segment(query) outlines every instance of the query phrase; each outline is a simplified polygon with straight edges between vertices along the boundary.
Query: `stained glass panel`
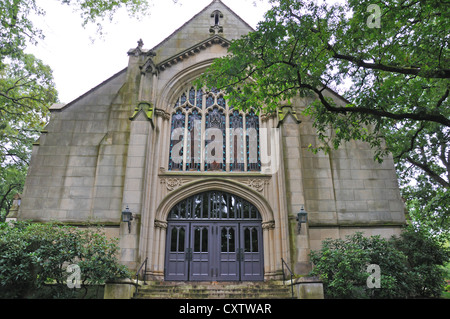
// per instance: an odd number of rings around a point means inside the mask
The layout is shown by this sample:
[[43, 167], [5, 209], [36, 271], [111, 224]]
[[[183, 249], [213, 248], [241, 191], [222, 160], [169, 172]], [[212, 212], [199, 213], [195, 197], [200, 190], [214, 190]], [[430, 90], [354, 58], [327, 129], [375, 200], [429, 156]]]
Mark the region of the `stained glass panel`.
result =
[[226, 138], [225, 134], [226, 130], [226, 122], [224, 112], [216, 107], [206, 115], [205, 127], [206, 131], [205, 138], [205, 170], [226, 170]]
[[214, 97], [212, 95], [208, 95], [206, 98], [206, 108], [210, 107], [210, 106], [214, 105]]
[[200, 108], [201, 110], [203, 107], [203, 91], [198, 89], [197, 94], [196, 106]]
[[225, 108], [226, 104], [225, 99], [221, 94], [217, 99], [217, 104], [222, 107]]
[[260, 153], [259, 136], [259, 117], [252, 111], [246, 115], [246, 130], [247, 152], [247, 171], [260, 171], [261, 167]]
[[[231, 107], [227, 111], [227, 103], [221, 91], [214, 88], [209, 90], [203, 101], [204, 91], [192, 87], [181, 94], [174, 107], [183, 107], [183, 110], [179, 109], [172, 115], [170, 153], [169, 158], [169, 170], [186, 170], [190, 171], [219, 170], [234, 172], [257, 171], [261, 170], [259, 131], [259, 116], [253, 111], [245, 115], [240, 114], [238, 110]], [[229, 133], [226, 137], [227, 122]], [[185, 129], [188, 134], [184, 136]], [[204, 108], [209, 108], [207, 113]], [[187, 112], [187, 116], [181, 112]], [[202, 128], [207, 131], [202, 132]]]
[[243, 119], [242, 115], [235, 109], [230, 115], [229, 119], [230, 137], [229, 136], [230, 142], [229, 156], [230, 160], [230, 171], [244, 171], [245, 167], [244, 156], [244, 140]]
[[184, 138], [185, 116], [181, 110], [177, 110], [175, 114], [172, 115], [171, 134], [170, 146], [169, 161], [169, 170], [182, 170], [183, 164], [183, 152]]
[[193, 106], [195, 106], [195, 101], [196, 93], [194, 88], [192, 87], [189, 92], [189, 103]]
[[187, 94], [183, 93], [180, 100], [180, 104], [183, 105], [186, 103], [187, 97], [186, 99], [186, 95]]
[[202, 117], [198, 109], [194, 109], [188, 117], [188, 133], [187, 148], [186, 153], [187, 155], [186, 170], [195, 170], [200, 171], [201, 165], [201, 125]]
[[[201, 193], [192, 196], [184, 200], [173, 207], [169, 215], [169, 219], [174, 220], [194, 219], [199, 220], [217, 219], [226, 220], [232, 219], [261, 220], [261, 216], [256, 207], [238, 196], [220, 191], [211, 191], [207, 192]], [[229, 214], [224, 214], [225, 211], [230, 212]]]

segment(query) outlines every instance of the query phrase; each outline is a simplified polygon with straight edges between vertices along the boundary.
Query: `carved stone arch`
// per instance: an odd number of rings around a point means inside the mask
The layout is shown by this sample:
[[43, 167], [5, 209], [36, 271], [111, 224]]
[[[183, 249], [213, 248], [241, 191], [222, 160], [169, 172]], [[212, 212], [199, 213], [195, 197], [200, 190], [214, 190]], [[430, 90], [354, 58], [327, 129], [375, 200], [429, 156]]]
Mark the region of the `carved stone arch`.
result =
[[172, 108], [175, 103], [181, 94], [185, 91], [187, 87], [187, 83], [191, 83], [197, 78], [213, 63], [214, 59], [208, 59], [186, 68], [179, 72], [170, 79], [162, 89], [159, 97], [156, 102], [156, 107], [165, 111], [172, 114]]
[[274, 224], [274, 215], [270, 205], [267, 201], [261, 194], [247, 186], [233, 180], [216, 178], [204, 178], [202, 179], [188, 183], [180, 187], [166, 196], [161, 202], [157, 209], [156, 220], [166, 221], [171, 209], [179, 202], [193, 195], [203, 192], [215, 190], [220, 190], [240, 197], [255, 206], [261, 214], [263, 224]]

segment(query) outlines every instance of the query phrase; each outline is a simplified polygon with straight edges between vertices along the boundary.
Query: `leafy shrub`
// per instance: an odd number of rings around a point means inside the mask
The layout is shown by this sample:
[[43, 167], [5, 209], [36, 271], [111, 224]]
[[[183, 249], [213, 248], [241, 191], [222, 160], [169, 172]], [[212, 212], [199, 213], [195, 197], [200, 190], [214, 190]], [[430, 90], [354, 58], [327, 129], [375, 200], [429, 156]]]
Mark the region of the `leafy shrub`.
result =
[[444, 266], [449, 260], [449, 250], [441, 244], [437, 242], [431, 237], [427, 236], [424, 232], [408, 228], [399, 237], [393, 240], [393, 244], [398, 250], [403, 252], [407, 256], [408, 278], [408, 284], [410, 288], [412, 297], [439, 297], [442, 292], [445, 282], [446, 270]]
[[[343, 239], [328, 239], [323, 242], [321, 250], [311, 252], [311, 259], [314, 265], [311, 275], [318, 276], [323, 280], [325, 297], [330, 298], [400, 298], [439, 297], [443, 286], [444, 272], [441, 266], [449, 259], [448, 251], [422, 233], [407, 228], [400, 236], [389, 239], [385, 239], [378, 236], [364, 237], [362, 233], [356, 233]], [[371, 274], [366, 268], [372, 263], [380, 266], [380, 288], [368, 288], [367, 280]]]
[[55, 223], [46, 224], [25, 222], [17, 222], [12, 224], [0, 223], [0, 298], [53, 298], [57, 297], [64, 298], [73, 295], [74, 291], [66, 286], [66, 281], [70, 275], [67, 271], [67, 265], [75, 264], [79, 266], [81, 271], [81, 285], [87, 293], [87, 285], [101, 284], [108, 280], [115, 278], [124, 278], [130, 276], [128, 269], [124, 266], [119, 264], [116, 258], [118, 250], [117, 239], [108, 240], [99, 227], [80, 228], [60, 225]]

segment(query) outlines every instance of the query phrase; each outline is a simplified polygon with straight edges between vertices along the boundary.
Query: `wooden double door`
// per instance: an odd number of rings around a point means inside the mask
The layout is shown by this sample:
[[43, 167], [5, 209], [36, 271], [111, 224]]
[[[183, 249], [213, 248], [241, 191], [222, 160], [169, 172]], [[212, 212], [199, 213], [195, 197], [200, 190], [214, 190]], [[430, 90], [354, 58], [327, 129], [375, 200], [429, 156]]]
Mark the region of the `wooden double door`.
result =
[[167, 232], [165, 269], [165, 280], [194, 281], [259, 281], [264, 279], [264, 266], [263, 259], [262, 232], [261, 221], [255, 221], [232, 220], [220, 221], [206, 220], [208, 221], [169, 221]]

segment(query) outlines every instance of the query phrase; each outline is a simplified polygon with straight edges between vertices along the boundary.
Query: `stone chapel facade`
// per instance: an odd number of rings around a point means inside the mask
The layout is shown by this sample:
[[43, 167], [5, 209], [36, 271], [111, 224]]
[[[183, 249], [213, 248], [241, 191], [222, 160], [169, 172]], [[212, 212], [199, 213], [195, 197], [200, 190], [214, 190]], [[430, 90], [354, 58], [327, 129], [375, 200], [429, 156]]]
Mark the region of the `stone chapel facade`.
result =
[[[318, 140], [310, 119], [300, 116], [300, 111], [312, 100], [300, 97], [274, 114], [243, 113], [228, 105], [221, 92], [213, 88], [195, 89], [191, 83], [217, 58], [226, 55], [230, 41], [251, 32], [252, 28], [222, 2], [215, 0], [153, 49], [145, 50], [142, 43], [128, 52], [130, 65], [69, 104], [52, 106], [50, 123], [35, 145], [19, 212], [18, 219], [44, 222], [55, 220], [75, 225], [83, 225], [88, 220], [102, 223], [110, 236], [120, 238], [120, 261], [134, 270], [148, 257], [148, 278], [156, 280], [207, 281], [251, 281], [276, 279], [280, 276], [283, 257], [297, 274], [306, 274], [311, 268], [309, 252], [320, 247], [325, 238], [338, 238], [360, 230], [367, 235], [379, 234], [389, 236], [399, 233], [405, 219], [392, 158], [386, 159], [383, 164], [375, 163], [369, 146], [361, 142], [350, 142], [328, 154], [314, 154], [306, 148]], [[128, 206], [133, 215], [130, 228], [121, 219], [122, 211]], [[303, 208], [308, 212], [308, 221], [298, 229], [297, 214]], [[337, 101], [344, 103], [343, 99], [331, 91], [327, 93]]]

